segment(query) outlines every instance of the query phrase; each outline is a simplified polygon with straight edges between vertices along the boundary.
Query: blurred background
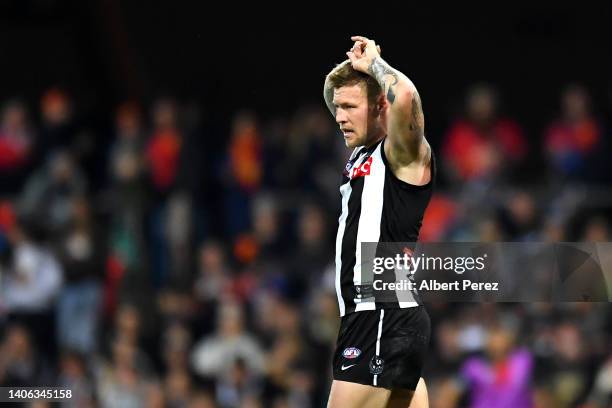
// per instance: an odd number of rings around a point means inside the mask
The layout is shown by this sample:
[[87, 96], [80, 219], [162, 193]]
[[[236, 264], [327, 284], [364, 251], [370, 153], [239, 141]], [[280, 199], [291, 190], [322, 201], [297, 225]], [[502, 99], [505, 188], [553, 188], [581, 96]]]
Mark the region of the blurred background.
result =
[[[70, 388], [75, 396], [65, 407], [324, 407], [331, 381], [331, 359], [339, 322], [334, 284], [333, 246], [340, 203], [338, 185], [348, 152], [321, 98], [324, 75], [343, 59], [353, 33], [372, 37], [382, 46], [383, 57], [413, 80], [421, 93], [426, 120], [426, 135], [441, 165], [437, 188], [425, 217], [420, 239], [437, 242], [466, 241], [610, 241], [612, 213], [612, 67], [609, 60], [610, 10], [529, 5], [491, 8], [412, 5], [396, 10], [332, 9], [296, 3], [267, 10], [262, 5], [213, 9], [204, 3], [174, 1], [163, 4], [109, 0], [66, 2], [55, 0], [0, 1], [0, 386], [53, 385]], [[612, 308], [609, 303], [465, 304], [427, 304], [432, 320], [432, 342], [425, 373], [432, 407], [568, 407], [603, 408], [612, 406]]]

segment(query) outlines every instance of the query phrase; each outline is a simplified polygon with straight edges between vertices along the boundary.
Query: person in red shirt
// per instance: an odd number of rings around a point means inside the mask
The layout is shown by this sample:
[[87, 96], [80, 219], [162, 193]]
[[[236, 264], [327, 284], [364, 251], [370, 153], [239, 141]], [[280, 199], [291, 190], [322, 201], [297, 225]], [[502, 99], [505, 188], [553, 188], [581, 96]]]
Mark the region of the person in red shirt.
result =
[[494, 90], [486, 85], [478, 85], [469, 90], [466, 102], [466, 112], [465, 117], [458, 119], [451, 126], [443, 143], [442, 154], [449, 168], [451, 179], [461, 181], [469, 181], [494, 178], [510, 167], [524, 158], [527, 152], [527, 145], [521, 129], [515, 121], [497, 115], [497, 96]]
[[161, 100], [156, 103], [153, 112], [154, 129], [146, 147], [146, 156], [149, 161], [151, 180], [155, 189], [158, 193], [166, 193], [173, 187], [177, 176], [179, 161], [182, 145], [182, 135], [177, 126], [176, 119], [176, 108], [173, 102], [168, 100]]
[[6, 193], [18, 191], [24, 182], [32, 163], [32, 159], [34, 136], [33, 131], [28, 119], [27, 111], [25, 105], [18, 101], [10, 101], [4, 105], [0, 117], [0, 175], [3, 180], [0, 183], [1, 190]]
[[545, 134], [544, 141], [544, 149], [552, 170], [565, 176], [583, 178], [588, 170], [589, 165], [597, 152], [602, 136], [600, 127], [590, 110], [590, 99], [588, 93], [582, 86], [572, 85], [565, 90], [561, 99], [561, 116], [550, 124]]

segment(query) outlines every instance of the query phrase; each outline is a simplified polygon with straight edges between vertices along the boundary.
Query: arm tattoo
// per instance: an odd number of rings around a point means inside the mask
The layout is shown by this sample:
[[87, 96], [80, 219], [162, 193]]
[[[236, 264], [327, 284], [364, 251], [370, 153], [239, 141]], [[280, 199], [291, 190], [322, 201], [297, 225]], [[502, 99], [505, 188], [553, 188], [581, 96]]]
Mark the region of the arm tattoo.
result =
[[398, 75], [391, 67], [379, 58], [374, 58], [369, 67], [368, 68], [370, 75], [376, 79], [383, 89], [390, 104], [392, 104], [395, 100], [395, 86], [398, 82]]
[[410, 119], [409, 128], [411, 132], [417, 132], [420, 134], [422, 134], [424, 126], [424, 119], [421, 104], [420, 95], [415, 91], [412, 100], [411, 118]]

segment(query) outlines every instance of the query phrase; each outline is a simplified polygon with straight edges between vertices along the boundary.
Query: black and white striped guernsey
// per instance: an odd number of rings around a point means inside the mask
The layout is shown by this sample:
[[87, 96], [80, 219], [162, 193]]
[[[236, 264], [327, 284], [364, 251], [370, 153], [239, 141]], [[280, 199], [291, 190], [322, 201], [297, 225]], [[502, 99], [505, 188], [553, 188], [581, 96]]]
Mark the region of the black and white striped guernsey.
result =
[[420, 186], [413, 185], [400, 180], [395, 176], [389, 167], [383, 148], [386, 138], [368, 148], [360, 147], [355, 149], [345, 167], [340, 188], [342, 204], [336, 240], [336, 279], [335, 284], [341, 316], [354, 312], [390, 308], [404, 308], [418, 306], [418, 299], [412, 298], [407, 301], [404, 294], [395, 302], [376, 303], [360, 301], [358, 294], [361, 284], [361, 242], [417, 242], [425, 210], [431, 198], [436, 172], [435, 158], [432, 151], [431, 164], [431, 179], [427, 184]]

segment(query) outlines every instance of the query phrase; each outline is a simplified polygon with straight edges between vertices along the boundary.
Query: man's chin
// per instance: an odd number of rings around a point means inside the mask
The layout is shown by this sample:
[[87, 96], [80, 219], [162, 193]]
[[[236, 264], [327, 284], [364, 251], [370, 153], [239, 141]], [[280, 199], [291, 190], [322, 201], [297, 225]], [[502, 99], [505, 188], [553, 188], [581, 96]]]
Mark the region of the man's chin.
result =
[[345, 138], [345, 145], [349, 148], [354, 148], [358, 147], [362, 145], [357, 138], [353, 137], [351, 138]]

